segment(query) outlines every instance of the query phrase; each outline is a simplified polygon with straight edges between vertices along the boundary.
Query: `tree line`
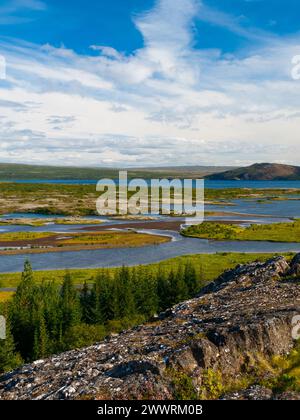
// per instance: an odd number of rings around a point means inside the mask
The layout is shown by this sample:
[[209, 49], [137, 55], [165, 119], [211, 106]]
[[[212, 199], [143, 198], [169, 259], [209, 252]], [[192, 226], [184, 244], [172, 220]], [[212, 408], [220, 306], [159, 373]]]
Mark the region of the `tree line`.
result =
[[92, 281], [83, 285], [80, 289], [75, 286], [71, 274], [67, 271], [61, 287], [54, 283], [45, 281], [40, 284], [35, 283], [31, 264], [27, 261], [17, 290], [13, 298], [1, 307], [0, 313], [5, 315], [7, 322], [7, 329], [6, 340], [0, 340], [0, 373], [10, 370], [25, 362], [29, 362], [71, 349], [90, 345], [101, 340], [112, 332], [118, 332], [143, 322], [179, 302], [195, 296], [203, 284], [202, 274], [197, 274], [196, 268], [192, 262], [183, 263], [176, 269], [167, 270], [161, 266], [155, 271], [150, 267], [123, 267], [112, 272], [103, 268]]

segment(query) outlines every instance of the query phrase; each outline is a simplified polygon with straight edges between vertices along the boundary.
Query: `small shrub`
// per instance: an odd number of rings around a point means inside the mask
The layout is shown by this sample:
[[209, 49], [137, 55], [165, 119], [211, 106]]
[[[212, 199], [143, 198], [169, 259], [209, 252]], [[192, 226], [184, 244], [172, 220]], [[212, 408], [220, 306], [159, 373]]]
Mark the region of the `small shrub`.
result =
[[217, 399], [223, 393], [224, 389], [221, 372], [217, 371], [212, 370], [214, 369], [207, 369], [207, 370], [203, 375], [200, 397], [202, 399]]
[[174, 389], [174, 398], [177, 400], [194, 400], [198, 399], [198, 395], [196, 390], [193, 384], [192, 378], [190, 377], [186, 374], [182, 372], [176, 371], [172, 369], [173, 370], [169, 370], [168, 374], [171, 376], [172, 380], [171, 382]]

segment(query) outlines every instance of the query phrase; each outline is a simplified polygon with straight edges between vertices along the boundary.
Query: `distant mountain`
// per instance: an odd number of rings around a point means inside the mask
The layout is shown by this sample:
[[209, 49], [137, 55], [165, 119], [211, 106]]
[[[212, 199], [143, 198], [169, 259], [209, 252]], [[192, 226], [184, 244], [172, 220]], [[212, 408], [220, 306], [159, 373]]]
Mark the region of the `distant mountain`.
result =
[[151, 176], [159, 177], [160, 178], [164, 177], [171, 178], [177, 177], [182, 178], [201, 178], [213, 174], [215, 174], [226, 171], [236, 169], [236, 167], [230, 166], [166, 166], [164, 167], [156, 167], [136, 168], [132, 168], [127, 170], [133, 173], [137, 176], [141, 173], [151, 174]]
[[[72, 167], [64, 166], [53, 166], [31, 165], [20, 164], [0, 163], [0, 181], [27, 180], [88, 180], [98, 180], [102, 178], [118, 178], [119, 168]], [[173, 178], [177, 177], [182, 178], [200, 178], [212, 174], [225, 171], [234, 167], [200, 166], [183, 166], [173, 167], [168, 167], [127, 168], [129, 178], [166, 178]]]
[[268, 163], [259, 163], [261, 164], [256, 164], [246, 167], [244, 167], [210, 175], [207, 176], [206, 179], [215, 180], [300, 180], [300, 167], [288, 165]]

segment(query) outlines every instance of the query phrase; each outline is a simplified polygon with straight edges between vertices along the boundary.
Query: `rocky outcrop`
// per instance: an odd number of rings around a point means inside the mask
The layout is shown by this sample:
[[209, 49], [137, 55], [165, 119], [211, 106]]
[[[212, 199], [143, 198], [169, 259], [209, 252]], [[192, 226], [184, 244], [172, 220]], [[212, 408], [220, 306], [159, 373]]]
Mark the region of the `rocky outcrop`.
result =
[[225, 395], [220, 398], [223, 400], [300, 400], [300, 393], [295, 392], [291, 391], [282, 392], [274, 394], [271, 389], [262, 386], [256, 385], [251, 386], [251, 387]]
[[297, 254], [293, 259], [291, 263], [291, 265], [290, 269], [289, 269], [287, 274], [293, 276], [300, 276], [300, 254]]
[[[289, 276], [298, 263], [297, 259], [290, 264], [281, 256], [263, 263], [255, 263], [238, 267], [225, 273], [205, 288], [197, 298], [179, 304], [143, 325], [109, 338], [91, 347], [72, 351], [25, 366], [0, 378], [0, 399], [76, 399], [81, 398], [114, 399], [173, 399], [176, 395], [176, 387], [182, 378], [189, 377], [195, 391], [200, 393], [208, 371], [221, 372], [223, 380], [238, 377], [247, 371], [255, 370], [262, 358], [267, 359], [273, 355], [289, 353], [294, 344], [292, 333], [292, 317], [300, 312], [300, 285]], [[257, 395], [265, 399], [273, 398], [272, 392], [258, 387], [240, 394], [229, 394], [223, 398], [242, 399]]]

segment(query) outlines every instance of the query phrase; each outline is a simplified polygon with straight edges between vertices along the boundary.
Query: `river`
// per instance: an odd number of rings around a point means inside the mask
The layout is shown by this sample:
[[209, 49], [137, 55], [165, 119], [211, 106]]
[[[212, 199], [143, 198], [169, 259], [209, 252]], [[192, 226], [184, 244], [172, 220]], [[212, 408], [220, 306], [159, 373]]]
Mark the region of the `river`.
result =
[[[93, 250], [87, 250], [78, 252], [62, 252], [38, 254], [34, 254], [10, 255], [0, 256], [0, 273], [9, 273], [22, 271], [25, 260], [29, 259], [34, 270], [51, 270], [56, 269], [89, 268], [114, 267], [125, 265], [129, 266], [159, 262], [171, 258], [178, 256], [197, 254], [211, 254], [219, 252], [271, 253], [300, 252], [300, 243], [281, 243], [254, 241], [216, 241], [187, 238], [182, 237], [174, 232], [169, 232], [174, 241], [163, 244], [139, 248], [125, 248]], [[163, 234], [168, 233], [164, 230]]]
[[[280, 243], [257, 241], [223, 241], [203, 240], [191, 238], [185, 238], [174, 232], [158, 231], [147, 232], [147, 233], [168, 234], [173, 240], [163, 244], [137, 248], [126, 248], [94, 250], [50, 252], [40, 254], [0, 255], [0, 273], [18, 272], [22, 270], [25, 259], [30, 259], [34, 270], [45, 270], [75, 268], [95, 268], [154, 263], [178, 256], [194, 254], [207, 254], [227, 252], [268, 253], [300, 252], [300, 243]], [[233, 200], [230, 205], [225, 203], [221, 205], [206, 205], [206, 211], [223, 212], [234, 212], [239, 214], [230, 214], [217, 216], [213, 215], [207, 216], [205, 220], [239, 220], [242, 224], [259, 223], [274, 223], [288, 220], [296, 217], [300, 218], [300, 200], [268, 201], [259, 201], [255, 199], [247, 200]], [[206, 188], [300, 188], [300, 181], [206, 181]], [[58, 225], [52, 224], [40, 227], [6, 225], [0, 227], [0, 232], [35, 231], [64, 232], [78, 231], [87, 225]], [[43, 182], [83, 184], [89, 181], [49, 181], [35, 180], [30, 182]], [[28, 217], [28, 214], [15, 214], [10, 217]], [[115, 220], [108, 223], [116, 225], [125, 222]], [[41, 217], [44, 215], [35, 215], [31, 217]]]

